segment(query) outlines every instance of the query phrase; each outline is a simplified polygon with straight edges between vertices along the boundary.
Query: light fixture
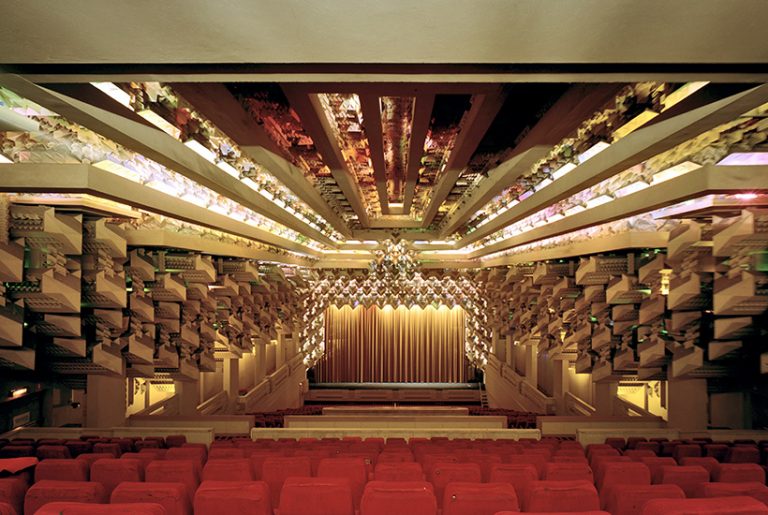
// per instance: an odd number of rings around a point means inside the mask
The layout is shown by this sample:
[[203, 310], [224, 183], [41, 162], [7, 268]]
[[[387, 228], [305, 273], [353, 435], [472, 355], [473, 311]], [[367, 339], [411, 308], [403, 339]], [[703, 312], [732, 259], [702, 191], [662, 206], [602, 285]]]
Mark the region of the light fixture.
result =
[[553, 180], [549, 178], [547, 178], [539, 183], [535, 186], [534, 187], [534, 192], [537, 192], [552, 184]]
[[91, 85], [95, 87], [119, 103], [131, 109], [131, 95], [126, 92], [111, 82], [91, 82]]
[[232, 165], [225, 161], [220, 161], [215, 165], [229, 175], [239, 180], [240, 175], [239, 171]]
[[576, 168], [576, 164], [572, 163], [567, 163], [556, 170], [552, 175], [552, 180], [556, 180], [564, 176], [574, 169]]
[[184, 145], [206, 160], [210, 162], [215, 164], [216, 155], [210, 150], [194, 138], [191, 138], [184, 142]]
[[574, 206], [564, 211], [564, 215], [567, 216], [571, 216], [586, 210], [586, 206], [580, 204], [575, 206]]
[[666, 169], [654, 174], [651, 184], [654, 185], [683, 175], [701, 167], [700, 165], [689, 161], [686, 161]]
[[768, 165], [768, 152], [738, 152], [730, 154], [716, 164], [718, 165], [731, 166], [753, 166]]
[[617, 197], [623, 197], [637, 192], [647, 188], [651, 185], [643, 181], [637, 181], [621, 188], [616, 191]]
[[108, 159], [95, 162], [92, 166], [135, 182], [141, 182], [142, 177], [140, 173], [133, 171], [118, 163]]
[[613, 197], [607, 194], [603, 194], [588, 201], [586, 204], [587, 210], [601, 205], [609, 202], [613, 200]]
[[2, 154], [0, 154], [0, 163], [5, 164], [12, 164], [13, 162], [13, 161]]
[[600, 141], [594, 145], [584, 152], [578, 156], [579, 163], [581, 164], [590, 159], [610, 146], [610, 144], [604, 141]]
[[159, 129], [177, 139], [180, 138], [181, 130], [169, 122], [161, 116], [148, 108], [135, 112], [140, 116]]
[[390, 202], [387, 204], [391, 207], [396, 208], [402, 208], [404, 207], [404, 203], [402, 202]]
[[24, 387], [22, 388], [11, 389], [10, 394], [12, 398], [17, 398], [27, 394], [28, 392], [28, 388]]
[[655, 117], [660, 113], [647, 109], [642, 112], [614, 131], [613, 134], [614, 141], [622, 138], [644, 125]]

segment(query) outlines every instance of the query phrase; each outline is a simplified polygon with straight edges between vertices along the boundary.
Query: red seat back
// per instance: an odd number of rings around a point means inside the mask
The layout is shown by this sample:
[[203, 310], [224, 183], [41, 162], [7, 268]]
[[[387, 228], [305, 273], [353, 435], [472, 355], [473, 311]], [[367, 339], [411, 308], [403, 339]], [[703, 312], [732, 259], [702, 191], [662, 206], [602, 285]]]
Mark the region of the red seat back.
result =
[[144, 481], [144, 468], [141, 460], [123, 459], [113, 459], [96, 460], [91, 467], [90, 480], [101, 483], [104, 487], [108, 497], [117, 485], [125, 481]]
[[764, 483], [756, 482], [743, 482], [741, 483], [704, 483], [699, 486], [695, 493], [695, 497], [704, 498], [739, 496], [745, 496], [752, 497], [768, 506], [768, 487]]
[[212, 459], [208, 461], [203, 469], [201, 479], [203, 481], [213, 480], [224, 481], [236, 481], [241, 482], [254, 480], [253, 475], [249, 459], [241, 458], [239, 459]]
[[374, 478], [379, 481], [425, 481], [425, 475], [420, 464], [415, 462], [395, 462], [389, 463], [380, 460], [375, 469]]
[[436, 463], [428, 476], [429, 481], [433, 484], [435, 495], [438, 502], [438, 506], [441, 506], [444, 490], [448, 483], [455, 482], [482, 483], [482, 473], [479, 465], [475, 463]]
[[447, 485], [444, 491], [442, 515], [493, 515], [499, 511], [508, 510], [515, 511], [519, 510], [517, 495], [512, 485], [503, 483], [474, 483], [452, 482]]
[[352, 492], [355, 507], [359, 507], [360, 501], [364, 487], [368, 479], [365, 462], [363, 458], [327, 458], [320, 461], [317, 472], [317, 477], [336, 478], [346, 478], [349, 482]]
[[648, 485], [616, 484], [612, 488], [604, 505], [605, 509], [613, 515], [641, 515], [643, 506], [647, 500], [658, 498], [665, 499], [685, 499], [685, 493], [676, 485]]
[[89, 481], [89, 467], [86, 461], [71, 459], [49, 459], [41, 462], [35, 467], [35, 482], [43, 480], [80, 481]]
[[311, 466], [309, 457], [272, 457], [267, 459], [262, 463], [261, 479], [269, 485], [273, 505], [280, 506], [280, 492], [284, 483], [286, 478], [294, 476], [299, 477], [311, 477]]
[[86, 503], [103, 503], [107, 502], [108, 498], [102, 484], [93, 482], [43, 480], [34, 484], [27, 492], [24, 501], [24, 514], [35, 514], [39, 508], [48, 503], [59, 501], [66, 501]]
[[522, 506], [524, 511], [541, 512], [554, 511], [570, 511], [575, 509], [584, 510], [600, 510], [600, 504], [597, 491], [592, 483], [586, 481], [536, 481], [529, 484], [522, 496]]
[[766, 479], [765, 470], [759, 465], [752, 463], [723, 463], [716, 467], [712, 474], [713, 481], [718, 482], [740, 483], [745, 482], [757, 482], [765, 484]]
[[256, 515], [272, 515], [272, 505], [268, 485], [261, 481], [202, 481], [194, 496], [194, 515], [212, 515], [233, 514]]
[[185, 485], [181, 483], [165, 482], [161, 483], [151, 482], [123, 482], [113, 490], [110, 503], [156, 503], [162, 505], [168, 515], [192, 515], [192, 506]]
[[371, 481], [366, 485], [361, 503], [361, 515], [437, 515], [437, 504], [432, 485], [426, 482], [403, 482]]
[[353, 495], [349, 479], [345, 477], [291, 477], [285, 480], [282, 490], [279, 511], [280, 515], [323, 515], [330, 512], [336, 515], [354, 515], [355, 511], [353, 504]]
[[586, 462], [560, 462], [558, 463], [546, 463], [543, 478], [545, 480], [585, 480], [590, 482], [594, 482], [593, 472]]
[[753, 515], [768, 514], [768, 507], [753, 498], [736, 496], [736, 497], [700, 499], [651, 499], [644, 504], [642, 515], [705, 515], [709, 514], [716, 515]]
[[196, 467], [196, 463], [192, 461], [177, 460], [163, 461], [153, 461], [145, 468], [145, 479], [147, 482], [160, 483], [170, 482], [184, 485], [190, 502], [200, 482], [200, 477]]
[[661, 471], [661, 484], [676, 484], [684, 491], [687, 497], [693, 497], [695, 491], [699, 484], [709, 482], [709, 472], [701, 466], [686, 466], [670, 467], [664, 466]]
[[490, 479], [491, 483], [501, 482], [511, 484], [515, 489], [518, 494], [526, 489], [529, 483], [539, 480], [540, 477], [536, 468], [533, 464], [497, 464], [492, 467]]

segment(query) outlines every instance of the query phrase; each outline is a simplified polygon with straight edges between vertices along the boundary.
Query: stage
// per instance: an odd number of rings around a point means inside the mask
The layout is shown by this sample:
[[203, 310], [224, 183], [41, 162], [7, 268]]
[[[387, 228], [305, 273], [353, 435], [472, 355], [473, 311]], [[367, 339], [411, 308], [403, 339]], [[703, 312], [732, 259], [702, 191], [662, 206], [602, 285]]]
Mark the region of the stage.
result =
[[481, 383], [413, 383], [395, 382], [377, 383], [371, 382], [369, 383], [309, 383], [310, 390], [316, 389], [379, 390], [390, 390], [395, 389], [399, 390], [408, 389], [423, 389], [446, 390], [478, 390]]

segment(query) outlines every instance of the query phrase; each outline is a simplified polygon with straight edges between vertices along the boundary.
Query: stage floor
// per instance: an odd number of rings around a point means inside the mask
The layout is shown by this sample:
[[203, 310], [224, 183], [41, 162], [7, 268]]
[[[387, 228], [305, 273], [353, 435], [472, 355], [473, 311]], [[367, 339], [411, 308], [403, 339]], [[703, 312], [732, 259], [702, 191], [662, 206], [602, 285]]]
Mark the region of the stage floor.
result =
[[357, 390], [372, 390], [415, 389], [450, 390], [479, 390], [480, 383], [411, 383], [389, 382], [387, 383], [309, 383], [310, 390], [316, 389]]

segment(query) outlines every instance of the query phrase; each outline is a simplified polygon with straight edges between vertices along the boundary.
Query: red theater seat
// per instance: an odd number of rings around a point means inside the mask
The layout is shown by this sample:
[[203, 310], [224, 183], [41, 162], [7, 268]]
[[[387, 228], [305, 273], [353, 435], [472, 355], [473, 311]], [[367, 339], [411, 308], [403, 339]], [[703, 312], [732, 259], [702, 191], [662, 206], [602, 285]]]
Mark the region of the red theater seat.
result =
[[28, 488], [27, 483], [23, 480], [17, 477], [6, 477], [4, 478], [0, 478], [0, 502], [8, 504], [20, 515], [22, 515], [25, 495]]
[[597, 487], [600, 488], [602, 484], [605, 475], [605, 471], [610, 464], [627, 464], [630, 470], [640, 470], [632, 467], [636, 462], [629, 457], [623, 456], [596, 456], [591, 464]]
[[680, 464], [684, 466], [689, 466], [696, 465], [704, 467], [709, 473], [712, 481], [714, 476], [715, 471], [719, 468], [720, 465], [717, 460], [711, 457], [688, 457], [680, 459]]
[[482, 479], [482, 473], [479, 465], [474, 463], [436, 463], [432, 469], [431, 473], [428, 478], [433, 485], [436, 498], [439, 506], [442, 504], [442, 497], [447, 484], [453, 482], [458, 482], [481, 483]]
[[570, 463], [567, 462], [563, 463], [546, 463], [543, 476], [543, 480], [585, 480], [590, 482], [594, 482], [593, 472], [586, 462], [582, 463], [574, 462]]
[[676, 484], [684, 491], [687, 497], [693, 497], [696, 490], [701, 483], [709, 482], [709, 472], [701, 466], [686, 466], [670, 467], [664, 466], [661, 470], [660, 476], [661, 480], [661, 484]]
[[728, 452], [729, 446], [725, 444], [704, 444], [704, 456], [708, 457], [712, 457], [720, 462], [724, 461], [726, 456]]
[[89, 481], [89, 469], [88, 464], [84, 461], [73, 459], [49, 459], [41, 462], [35, 467], [35, 482], [43, 480], [80, 481]]
[[716, 482], [727, 482], [731, 483], [752, 482], [757, 482], [765, 484], [766, 478], [764, 469], [759, 465], [751, 463], [722, 463], [713, 472], [712, 480]]
[[635, 461], [640, 461], [640, 458], [647, 457], [656, 457], [656, 453], [650, 450], [640, 449], [632, 449], [624, 452], [624, 456], [630, 457]]
[[492, 515], [499, 511], [519, 511], [519, 506], [515, 490], [511, 485], [502, 483], [489, 483], [483, 484], [454, 482], [447, 485], [444, 492], [442, 515]]
[[462, 462], [469, 463], [475, 463], [480, 466], [482, 479], [483, 482], [488, 482], [489, 480], [492, 467], [496, 464], [500, 464], [502, 461], [501, 457], [497, 455], [487, 454], [476, 454], [472, 455], [468, 455], [461, 460]]
[[295, 476], [298, 477], [311, 477], [311, 465], [308, 457], [272, 457], [266, 459], [262, 465], [261, 479], [269, 485], [272, 502], [276, 506], [280, 506], [280, 492], [286, 478]]
[[108, 496], [110, 495], [116, 486], [125, 481], [129, 481], [136, 482], [144, 480], [144, 467], [141, 461], [128, 459], [104, 459], [95, 461], [91, 467], [90, 476], [91, 481], [98, 482], [103, 485]]
[[186, 435], [169, 435], [165, 437], [165, 445], [170, 448], [176, 447], [180, 447], [187, 443]]
[[254, 480], [249, 459], [242, 458], [240, 459], [216, 459], [208, 461], [203, 469], [201, 479], [203, 481], [211, 480], [226, 481], [237, 481], [241, 482]]
[[167, 461], [184, 460], [191, 460], [196, 462], [198, 466], [197, 465], [198, 472], [201, 472], [206, 460], [206, 450], [195, 447], [188, 448], [186, 447], [175, 447], [167, 450], [163, 459]]
[[730, 447], [727, 452], [724, 461], [727, 463], [749, 463], [760, 464], [760, 452], [756, 446], [745, 446], [735, 445], [737, 446]]
[[145, 449], [158, 449], [162, 448], [162, 443], [157, 440], [148, 440], [143, 440], [134, 442], [134, 448], [138, 451]]
[[587, 481], [536, 481], [529, 484], [522, 496], [522, 503], [523, 511], [536, 512], [559, 511], [563, 512], [586, 511], [592, 510], [596, 511], [600, 509], [598, 493], [593, 484]]
[[220, 447], [210, 449], [208, 456], [208, 460], [227, 459], [240, 459], [245, 458], [245, 452], [241, 449], [233, 447], [230, 448]]
[[43, 480], [30, 487], [26, 494], [24, 502], [24, 513], [28, 515], [35, 514], [39, 508], [48, 503], [60, 501], [68, 501], [86, 503], [107, 503], [108, 497], [104, 489], [100, 483], [78, 481], [65, 481]]
[[181, 483], [165, 482], [161, 483], [147, 482], [123, 482], [115, 488], [111, 496], [111, 503], [156, 503], [162, 505], [168, 515], [192, 515], [192, 506], [186, 487]]
[[107, 453], [87, 453], [79, 455], [76, 459], [85, 462], [90, 470], [92, 464], [101, 459], [109, 459], [114, 458], [114, 455]]
[[527, 454], [522, 454], [513, 457], [510, 462], [514, 464], [531, 464], [536, 468], [538, 477], [542, 477], [543, 475], [545, 466], [548, 461], [547, 457], [543, 455]]
[[355, 511], [353, 499], [353, 493], [348, 479], [341, 477], [325, 477], [321, 478], [303, 477], [291, 477], [286, 480], [282, 488], [279, 515], [323, 515], [331, 513], [335, 515], [354, 515]]
[[651, 473], [651, 479], [653, 484], [659, 484], [661, 481], [661, 468], [667, 466], [677, 466], [676, 461], [670, 457], [658, 457], [656, 458], [641, 458], [640, 462], [646, 465], [649, 469]]
[[20, 515], [17, 512], [11, 504], [4, 502], [0, 501], [0, 515]]
[[768, 506], [768, 486], [762, 483], [756, 482], [743, 482], [741, 483], [705, 483], [701, 484], [695, 493], [695, 497], [702, 498], [710, 498], [734, 496], [745, 496], [752, 497]]
[[710, 514], [715, 515], [755, 515], [768, 514], [768, 507], [752, 498], [748, 497], [735, 496], [735, 497], [703, 499], [651, 499], [643, 507], [642, 515], [705, 515]]
[[421, 465], [415, 462], [393, 462], [391, 463], [380, 460], [375, 469], [374, 476], [377, 481], [424, 481], [425, 477]]
[[155, 503], [108, 504], [92, 504], [72, 502], [56, 502], [47, 504], [38, 510], [34, 515], [167, 515], [166, 511], [162, 505]]
[[648, 500], [657, 498], [666, 499], [686, 499], [685, 493], [679, 486], [670, 484], [666, 485], [646, 485], [618, 484], [611, 488], [604, 508], [613, 515], [641, 515], [643, 506]]
[[501, 464], [492, 466], [490, 481], [492, 483], [497, 483], [499, 482], [511, 484], [519, 494], [525, 490], [529, 484], [540, 479], [540, 477], [534, 465], [530, 464]]
[[701, 446], [696, 444], [680, 444], [675, 447], [673, 451], [672, 456], [679, 464], [683, 458], [694, 457], [701, 457], [702, 455]]
[[332, 457], [332, 451], [328, 449], [323, 449], [312, 448], [308, 449], [299, 449], [295, 451], [293, 455], [298, 457], [303, 456], [308, 457], [310, 460], [312, 475], [317, 475], [317, 470], [320, 463], [323, 459], [334, 457], [336, 453], [334, 453]]
[[431, 484], [426, 482], [404, 482], [370, 481], [365, 488], [361, 503], [361, 515], [437, 515], [437, 504]]
[[605, 444], [618, 450], [623, 451], [626, 447], [627, 443], [625, 438], [621, 437], [610, 437], [605, 439]]
[[72, 458], [70, 451], [65, 445], [43, 445], [36, 448], [36, 456], [39, 460], [54, 459], [68, 459]]
[[86, 442], [78, 440], [68, 440], [63, 443], [69, 451], [72, 457], [76, 457], [81, 454], [88, 453], [92, 453], [93, 446], [90, 442]]
[[115, 458], [119, 458], [122, 453], [121, 448], [119, 444], [110, 442], [111, 443], [95, 443], [93, 446], [93, 453], [100, 453], [111, 454]]
[[132, 452], [128, 453], [123, 453], [120, 459], [131, 459], [140, 461], [144, 470], [147, 465], [156, 459], [154, 455], [143, 453], [137, 453]]
[[12, 443], [1, 448], [0, 449], [0, 459], [16, 458], [23, 457], [31, 457], [35, 456], [35, 448], [30, 445], [16, 445]]
[[656, 455], [658, 455], [661, 449], [661, 443], [656, 441], [649, 441], [647, 442], [639, 442], [634, 446], [633, 450], [645, 450], [653, 452]]
[[353, 497], [355, 507], [359, 507], [360, 501], [364, 487], [368, 479], [365, 461], [361, 458], [327, 458], [320, 461], [317, 471], [317, 477], [334, 478], [346, 478], [349, 482]]
[[196, 463], [192, 461], [176, 460], [166, 461], [154, 461], [148, 465], [145, 470], [145, 479], [147, 482], [160, 483], [166, 482], [183, 484], [187, 491], [189, 499], [191, 500], [200, 482], [199, 475], [196, 467]]
[[248, 481], [244, 482], [232, 481], [204, 481], [197, 490], [194, 497], [194, 515], [218, 515], [233, 514], [244, 515], [272, 515], [272, 505], [267, 484], [261, 481]]

